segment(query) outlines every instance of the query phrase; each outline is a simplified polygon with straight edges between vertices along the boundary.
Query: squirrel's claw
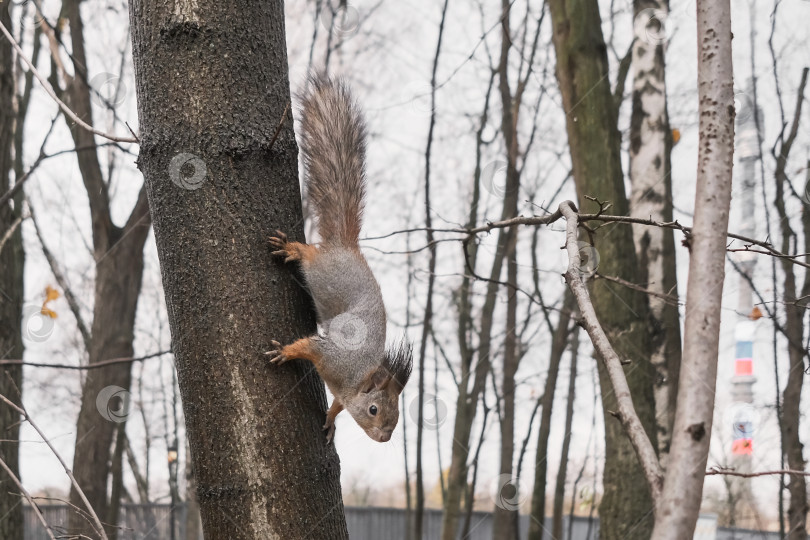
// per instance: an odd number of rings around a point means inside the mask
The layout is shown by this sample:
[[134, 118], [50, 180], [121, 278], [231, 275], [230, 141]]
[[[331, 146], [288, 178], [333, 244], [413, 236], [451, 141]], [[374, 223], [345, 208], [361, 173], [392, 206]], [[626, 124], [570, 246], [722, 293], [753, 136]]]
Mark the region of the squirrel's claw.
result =
[[270, 357], [269, 360], [271, 363], [279, 365], [285, 363], [290, 359], [282, 352], [282, 346], [278, 341], [272, 340], [270, 343], [275, 349], [265, 352], [264, 355]]
[[269, 237], [269, 242], [274, 251], [271, 252], [275, 256], [285, 257], [284, 263], [288, 263], [300, 260], [300, 255], [294, 250], [287, 250], [288, 242], [287, 235], [279, 230], [276, 230], [275, 236]]
[[271, 245], [275, 248], [283, 250], [288, 241], [287, 235], [279, 230], [276, 230], [274, 236], [270, 236], [268, 240]]
[[323, 429], [328, 432], [326, 433], [327, 445], [333, 441], [335, 430], [335, 426], [334, 421], [326, 420], [328, 421], [324, 424]]

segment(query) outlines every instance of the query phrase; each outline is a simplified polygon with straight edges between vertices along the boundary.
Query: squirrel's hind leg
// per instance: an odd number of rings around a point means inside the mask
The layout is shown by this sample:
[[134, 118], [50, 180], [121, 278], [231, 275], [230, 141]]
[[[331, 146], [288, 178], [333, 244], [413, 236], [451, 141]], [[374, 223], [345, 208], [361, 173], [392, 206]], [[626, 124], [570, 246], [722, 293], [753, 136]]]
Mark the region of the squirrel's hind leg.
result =
[[317, 249], [315, 246], [303, 243], [288, 241], [287, 235], [281, 231], [277, 230], [275, 235], [269, 238], [269, 243], [274, 250], [272, 254], [278, 256], [285, 256], [285, 263], [297, 261], [305, 261], [314, 259], [317, 255]]

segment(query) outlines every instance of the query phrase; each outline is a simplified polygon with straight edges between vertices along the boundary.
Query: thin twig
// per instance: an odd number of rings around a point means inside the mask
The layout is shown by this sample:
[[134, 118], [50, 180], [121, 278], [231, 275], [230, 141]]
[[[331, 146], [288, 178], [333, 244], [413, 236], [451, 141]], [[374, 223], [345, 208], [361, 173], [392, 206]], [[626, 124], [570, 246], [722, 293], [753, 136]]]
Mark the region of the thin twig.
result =
[[20, 215], [11, 225], [0, 240], [0, 252], [1, 252], [5, 244], [11, 237], [22, 222], [23, 220], [28, 218], [30, 216], [24, 215]]
[[98, 517], [75, 478], [72, 472], [62, 457], [53, 446], [49, 440], [41, 430], [34, 422], [24, 408], [15, 404], [2, 394], [0, 394], [0, 400], [4, 402], [13, 409], [23, 416], [28, 423], [39, 435], [60, 463], [68, 476], [72, 485], [76, 490], [94, 522], [94, 528], [103, 540], [108, 540], [107, 535]]
[[728, 469], [716, 467], [713, 467], [705, 472], [705, 476], [716, 475], [726, 475], [747, 478], [751, 478], [763, 476], [782, 475], [805, 476], [810, 476], [810, 472], [785, 469], [748, 473], [739, 472], [732, 469]]
[[657, 292], [650, 289], [615, 276], [607, 276], [597, 272], [593, 277], [597, 279], [602, 279], [619, 284], [626, 287], [643, 293], [647, 295], [653, 296], [661, 299], [667, 303], [673, 305], [681, 305], [677, 297], [672, 295]]
[[[431, 231], [438, 233], [455, 233], [473, 235], [490, 232], [497, 229], [507, 228], [517, 225], [549, 225], [559, 220], [562, 216], [558, 210], [553, 213], [543, 216], [519, 216], [500, 221], [490, 222], [484, 225], [473, 228], [435, 228]], [[592, 221], [612, 223], [634, 224], [658, 227], [682, 231], [688, 241], [692, 234], [692, 227], [683, 225], [677, 221], [665, 222], [628, 216], [610, 215], [598, 213], [592, 214], [576, 213], [580, 224]], [[753, 250], [748, 247], [743, 250], [747, 251], [765, 254], [778, 258], [783, 258], [789, 260], [794, 264], [810, 269], [810, 264], [796, 260], [790, 255], [778, 251], [768, 242], [734, 233], [728, 232], [726, 237], [739, 240], [749, 245], [754, 245], [764, 248], [765, 252]], [[380, 240], [399, 234], [422, 231], [427, 230], [423, 227], [392, 232], [378, 237], [367, 237], [362, 240]], [[729, 248], [733, 250], [738, 248]]]
[[64, 102], [59, 99], [54, 91], [51, 87], [38, 71], [32, 63], [25, 55], [19, 45], [3, 24], [0, 21], [0, 30], [37, 79], [42, 85], [48, 95], [56, 102], [66, 115], [72, 119], [75, 123], [84, 129], [94, 134], [115, 142], [136, 143], [138, 142], [137, 138], [120, 137], [115, 135], [108, 134], [89, 125], [79, 118]]
[[89, 370], [96, 369], [111, 365], [125, 363], [130, 363], [142, 361], [153, 358], [162, 356], [170, 353], [173, 351], [165, 350], [139, 357], [127, 357], [115, 358], [97, 362], [92, 364], [84, 365], [62, 364], [25, 362], [21, 359], [10, 359], [0, 360], [0, 366], [11, 365], [21, 365], [25, 367], [41, 367], [59, 369], [84, 370]]
[[46, 521], [38, 506], [28, 492], [23, 486], [20, 480], [8, 466], [4, 460], [0, 457], [0, 465], [20, 490], [22, 495], [28, 500], [30, 506], [39, 520], [42, 524], [48, 536], [52, 540], [56, 540], [51, 530], [51, 526]]

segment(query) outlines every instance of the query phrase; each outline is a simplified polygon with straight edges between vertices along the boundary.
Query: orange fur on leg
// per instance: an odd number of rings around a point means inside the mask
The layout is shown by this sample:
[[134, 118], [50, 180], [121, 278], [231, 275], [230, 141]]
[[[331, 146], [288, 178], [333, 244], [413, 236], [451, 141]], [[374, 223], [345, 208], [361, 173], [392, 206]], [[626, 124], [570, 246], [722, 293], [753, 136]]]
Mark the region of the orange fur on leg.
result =
[[315, 346], [310, 337], [300, 339], [289, 345], [282, 347], [278, 341], [270, 341], [275, 349], [266, 352], [265, 355], [270, 356], [270, 362], [278, 364], [282, 364], [292, 359], [302, 359], [307, 360], [313, 363], [317, 369], [321, 362], [322, 356]]
[[310, 261], [317, 256], [318, 252], [316, 246], [298, 242], [289, 242], [286, 234], [277, 230], [276, 235], [269, 238], [270, 245], [274, 248], [273, 255], [281, 256], [285, 257], [285, 263], [297, 261]]

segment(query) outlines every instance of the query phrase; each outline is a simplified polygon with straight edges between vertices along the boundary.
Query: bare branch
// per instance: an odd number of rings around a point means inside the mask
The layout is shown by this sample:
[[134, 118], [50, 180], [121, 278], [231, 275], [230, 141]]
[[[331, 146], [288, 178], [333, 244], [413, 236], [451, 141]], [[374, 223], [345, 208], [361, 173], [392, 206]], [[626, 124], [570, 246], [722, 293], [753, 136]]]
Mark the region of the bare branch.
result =
[[623, 279], [617, 276], [607, 276], [597, 272], [594, 276], [597, 279], [604, 279], [624, 286], [651, 296], [659, 298], [668, 303], [675, 305], [680, 305], [681, 303], [677, 296], [670, 295], [657, 292], [640, 285], [631, 282]]
[[78, 125], [84, 129], [94, 134], [115, 142], [138, 143], [137, 138], [124, 137], [108, 134], [89, 125], [80, 119], [64, 102], [59, 99], [54, 91], [23, 52], [19, 45], [3, 24], [0, 22], [0, 30], [29, 68], [37, 79], [42, 85], [47, 94], [54, 100], [65, 114]]
[[0, 393], [0, 401], [4, 402], [13, 409], [23, 416], [28, 423], [39, 435], [60, 463], [68, 476], [72, 485], [77, 492], [87, 509], [89, 514], [93, 521], [93, 527], [102, 540], [108, 540], [107, 535], [98, 517], [75, 478], [72, 472], [62, 457], [53, 446], [49, 440], [41, 430], [34, 422], [23, 407], [17, 405], [11, 401], [5, 396]]
[[780, 475], [810, 476], [810, 472], [786, 469], [780, 470], [767, 471], [748, 473], [739, 472], [732, 469], [728, 469], [713, 467], [705, 472], [705, 476], [718, 475], [726, 475], [747, 478], [751, 478], [763, 476]]
[[[433, 229], [434, 232], [447, 233], [455, 233], [475, 235], [518, 225], [548, 225], [559, 220], [562, 216], [558, 210], [553, 213], [543, 216], [519, 216], [494, 222], [474, 228], [453, 228]], [[618, 215], [577, 213], [580, 224], [595, 221], [609, 223], [636, 224], [678, 230], [685, 235], [687, 241], [691, 241], [693, 227], [683, 225], [677, 221], [667, 222]], [[799, 266], [810, 268], [810, 263], [796, 260], [794, 256], [782, 252], [774, 248], [769, 242], [734, 233], [727, 232], [726, 236], [732, 239], [739, 240], [750, 246], [761, 246], [765, 251], [754, 250], [749, 247], [735, 248], [744, 251], [749, 251], [786, 259]], [[397, 231], [376, 237], [368, 237], [363, 240], [371, 240], [384, 239], [394, 235], [409, 232], [423, 231], [425, 228], [414, 228], [401, 231]]]
[[0, 239], [0, 252], [1, 252], [5, 244], [11, 237], [22, 222], [25, 219], [30, 216], [22, 215], [16, 219]]
[[618, 410], [615, 415], [621, 423], [637, 455], [648, 484], [653, 501], [657, 501], [661, 493], [663, 482], [663, 472], [658, 461], [656, 452], [635, 410], [621, 360], [613, 348], [598, 319], [580, 271], [581, 260], [577, 242], [578, 218], [574, 204], [568, 200], [560, 204], [558, 212], [566, 218], [566, 241], [565, 246], [568, 254], [569, 262], [565, 277], [567, 283], [575, 297], [582, 317], [583, 325], [606, 368], [618, 405]]
[[173, 351], [168, 350], [149, 354], [139, 357], [133, 357], [117, 358], [101, 361], [91, 364], [83, 365], [61, 364], [26, 362], [21, 359], [8, 359], [0, 360], [0, 366], [9, 365], [20, 365], [28, 367], [39, 367], [59, 369], [84, 370], [91, 370], [96, 369], [110, 365], [125, 363], [130, 363], [142, 361], [149, 359], [166, 355]]
[[47, 523], [38, 506], [28, 492], [23, 486], [20, 480], [8, 466], [5, 461], [0, 458], [0, 467], [2, 467], [15, 484], [20, 489], [21, 493], [28, 501], [30, 506], [39, 520], [42, 524], [48, 536], [52, 540], [56, 540], [51, 530], [51, 526]]

